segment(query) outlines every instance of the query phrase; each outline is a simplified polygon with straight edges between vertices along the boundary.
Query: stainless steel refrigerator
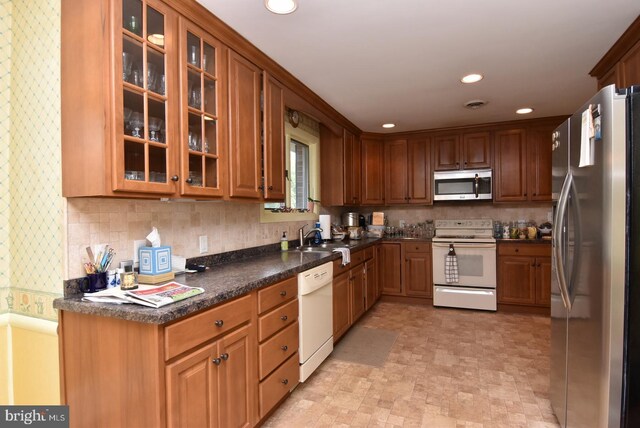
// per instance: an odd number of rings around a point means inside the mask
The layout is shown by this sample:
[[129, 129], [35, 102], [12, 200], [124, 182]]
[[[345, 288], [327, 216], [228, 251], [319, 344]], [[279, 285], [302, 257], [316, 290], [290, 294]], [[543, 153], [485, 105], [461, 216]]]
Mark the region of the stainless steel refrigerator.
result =
[[563, 428], [640, 427], [640, 344], [640, 239], [640, 172], [636, 171], [640, 164], [640, 86], [617, 91], [611, 86], [602, 89], [554, 132], [552, 173], [554, 210], [554, 228], [552, 244], [551, 355], [550, 396], [553, 410]]

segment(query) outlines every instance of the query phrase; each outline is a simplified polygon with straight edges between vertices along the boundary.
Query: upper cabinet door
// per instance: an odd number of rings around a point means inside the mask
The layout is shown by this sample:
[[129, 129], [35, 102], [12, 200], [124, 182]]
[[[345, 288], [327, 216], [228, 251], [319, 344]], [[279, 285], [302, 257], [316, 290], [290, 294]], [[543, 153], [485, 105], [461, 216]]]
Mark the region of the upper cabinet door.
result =
[[432, 175], [430, 157], [431, 159], [431, 147], [429, 138], [423, 138], [421, 139], [409, 139], [407, 143], [407, 166], [408, 202], [411, 204], [432, 204]]
[[263, 195], [261, 179], [261, 166], [262, 162], [261, 149], [261, 134], [260, 105], [261, 83], [261, 70], [238, 54], [229, 49], [229, 71], [228, 75], [229, 103], [229, 157], [230, 197], [261, 199]]
[[273, 78], [265, 71], [263, 77], [264, 101], [264, 174], [265, 188], [264, 190], [265, 200], [276, 201], [285, 201], [285, 146], [284, 113], [285, 109], [284, 102], [284, 89], [283, 85]]
[[451, 135], [443, 135], [434, 137], [433, 141], [434, 147], [434, 170], [455, 170], [460, 169], [460, 138], [459, 134], [455, 134]]
[[320, 159], [321, 201], [323, 206], [342, 206], [344, 203], [344, 170], [343, 165], [345, 161], [344, 156], [344, 143], [343, 136], [336, 134], [325, 125], [320, 124]]
[[530, 201], [551, 201], [552, 185], [551, 167], [552, 163], [552, 141], [551, 136], [554, 128], [548, 127], [546, 128], [535, 128], [527, 130], [528, 160], [528, 192]]
[[384, 205], [384, 146], [383, 141], [375, 139], [363, 138], [362, 141], [362, 205]]
[[[177, 113], [176, 104], [178, 97], [176, 66], [177, 39], [176, 14], [162, 3], [150, 0], [123, 0], [121, 14], [116, 12], [115, 20], [116, 26], [114, 46], [118, 55], [114, 55], [115, 107], [112, 171], [111, 179], [114, 193], [119, 191], [168, 194], [175, 192], [176, 163], [179, 152]], [[84, 64], [85, 72], [94, 72], [89, 64]], [[78, 123], [79, 127], [87, 124]]]
[[527, 201], [527, 148], [525, 131], [520, 129], [495, 132], [494, 137], [495, 162], [494, 185], [494, 201], [498, 202], [521, 201]]
[[180, 45], [181, 117], [181, 194], [192, 196], [208, 196], [219, 197], [223, 196], [226, 188], [226, 145], [227, 141], [225, 113], [227, 109], [224, 96], [225, 90], [225, 46], [196, 26], [181, 18], [180, 23], [181, 41]]
[[344, 132], [344, 192], [345, 198], [344, 205], [359, 205], [361, 201], [360, 189], [361, 177], [361, 143], [360, 138], [349, 131], [345, 129]]
[[462, 145], [462, 169], [468, 169], [491, 168], [492, 162], [491, 145], [490, 132], [478, 132], [476, 133], [463, 134]]
[[407, 168], [408, 164], [407, 155], [407, 140], [402, 139], [398, 140], [388, 141], [385, 144], [385, 202], [388, 204], [405, 204], [408, 202], [407, 179]]

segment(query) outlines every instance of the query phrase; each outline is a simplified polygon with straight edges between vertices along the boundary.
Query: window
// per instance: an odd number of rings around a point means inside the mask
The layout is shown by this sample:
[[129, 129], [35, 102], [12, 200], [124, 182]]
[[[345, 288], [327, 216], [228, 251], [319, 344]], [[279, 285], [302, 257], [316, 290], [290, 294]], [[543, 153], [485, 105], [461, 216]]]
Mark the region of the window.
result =
[[289, 198], [291, 202], [290, 207], [296, 209], [306, 209], [309, 196], [309, 147], [301, 142], [291, 139], [289, 156], [290, 166], [289, 172], [290, 188], [290, 193]]
[[[319, 123], [305, 115], [301, 115], [301, 119], [298, 127], [294, 128], [285, 119], [286, 168], [287, 172], [286, 187], [286, 202], [265, 203], [260, 216], [262, 222], [275, 222], [309, 220], [314, 221], [318, 219], [317, 208], [312, 212], [298, 212], [307, 209], [309, 199], [318, 200], [320, 195], [319, 182]], [[274, 212], [271, 210], [281, 210], [287, 208], [295, 212]]]

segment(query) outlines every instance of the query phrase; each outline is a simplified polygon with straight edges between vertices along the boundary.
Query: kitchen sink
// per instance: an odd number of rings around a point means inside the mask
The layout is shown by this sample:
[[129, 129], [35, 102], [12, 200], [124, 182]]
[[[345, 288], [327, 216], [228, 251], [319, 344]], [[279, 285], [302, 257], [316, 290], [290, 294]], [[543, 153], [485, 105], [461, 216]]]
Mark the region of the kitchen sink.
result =
[[328, 243], [324, 243], [315, 245], [307, 245], [295, 248], [290, 251], [309, 252], [331, 252], [337, 248], [348, 248], [353, 247], [357, 245], [357, 243], [339, 242], [332, 242]]

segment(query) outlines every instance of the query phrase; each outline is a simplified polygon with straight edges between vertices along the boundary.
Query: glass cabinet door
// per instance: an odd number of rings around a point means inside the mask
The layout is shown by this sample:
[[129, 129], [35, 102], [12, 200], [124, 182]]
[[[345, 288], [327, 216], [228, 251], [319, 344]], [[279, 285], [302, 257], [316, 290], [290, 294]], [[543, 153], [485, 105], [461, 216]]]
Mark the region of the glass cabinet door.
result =
[[122, 22], [120, 40], [116, 40], [116, 47], [121, 40], [122, 51], [121, 74], [116, 74], [116, 82], [121, 82], [121, 92], [116, 94], [116, 100], [121, 97], [115, 106], [122, 105], [122, 121], [117, 121], [116, 140], [115, 173], [114, 186], [116, 190], [128, 190], [149, 192], [173, 193], [172, 178], [169, 173], [172, 145], [172, 135], [168, 132], [170, 120], [168, 104], [170, 89], [167, 85], [168, 56], [166, 42], [171, 40], [166, 27], [176, 20], [168, 15], [173, 13], [161, 3], [148, 0], [122, 0]]
[[181, 97], [181, 110], [183, 117], [182, 140], [181, 173], [184, 178], [182, 186], [182, 193], [188, 195], [223, 196], [223, 187], [221, 182], [222, 152], [220, 123], [219, 93], [222, 88], [222, 76], [224, 68], [221, 63], [223, 46], [219, 42], [194, 25], [184, 20], [181, 23], [181, 37], [182, 57], [180, 61], [182, 86]]

